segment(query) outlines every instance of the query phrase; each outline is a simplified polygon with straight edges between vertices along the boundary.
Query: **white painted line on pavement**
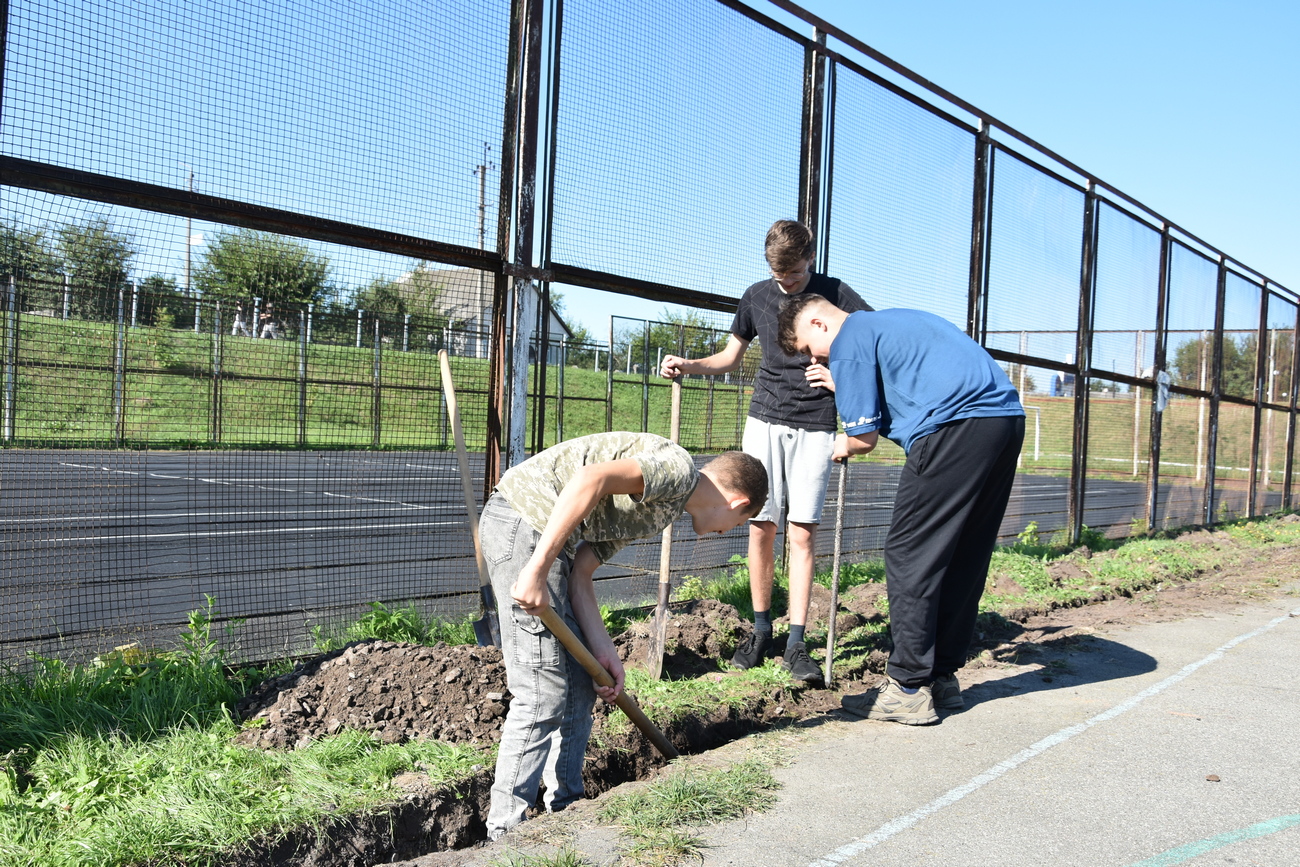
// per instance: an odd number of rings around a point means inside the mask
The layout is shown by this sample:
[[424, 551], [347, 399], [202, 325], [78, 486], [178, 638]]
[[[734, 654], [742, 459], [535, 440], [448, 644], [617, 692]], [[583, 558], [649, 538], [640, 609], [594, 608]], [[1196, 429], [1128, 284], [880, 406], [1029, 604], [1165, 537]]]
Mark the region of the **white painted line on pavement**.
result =
[[39, 539], [24, 543], [30, 547], [53, 544], [76, 544], [101, 541], [134, 542], [168, 539], [221, 537], [226, 536], [252, 536], [270, 534], [328, 532], [338, 536], [364, 530], [381, 530], [392, 531], [418, 528], [463, 525], [464, 519], [457, 521], [441, 521], [399, 524], [347, 525], [330, 525], [311, 527], [265, 528], [224, 531], [163, 533], [126, 533], [118, 535], [88, 536], [73, 536], [56, 539]]
[[872, 848], [944, 808], [954, 804], [966, 796], [999, 778], [1020, 765], [1098, 724], [1115, 718], [1181, 681], [1202, 667], [1223, 657], [1228, 650], [1275, 627], [1291, 618], [1300, 617], [1300, 608], [1278, 617], [1251, 632], [1233, 638], [1202, 659], [1186, 666], [1181, 670], [1113, 707], [1082, 722], [1056, 732], [916, 810], [884, 824], [872, 833], [857, 839], [810, 863], [809, 867], [834, 867]]

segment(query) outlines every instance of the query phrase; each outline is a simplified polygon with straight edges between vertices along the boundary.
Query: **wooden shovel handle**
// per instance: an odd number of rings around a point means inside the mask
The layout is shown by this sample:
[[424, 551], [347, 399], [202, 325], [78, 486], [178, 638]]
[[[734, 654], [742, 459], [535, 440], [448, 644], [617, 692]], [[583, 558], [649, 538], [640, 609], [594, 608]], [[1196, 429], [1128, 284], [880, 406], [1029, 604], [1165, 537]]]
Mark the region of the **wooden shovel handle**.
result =
[[481, 586], [490, 587], [490, 580], [478, 533], [478, 511], [471, 488], [471, 477], [468, 459], [457, 401], [451, 374], [448, 352], [444, 349], [438, 352], [444, 394], [451, 423], [465, 502], [467, 516], [469, 521]]
[[[603, 686], [614, 686], [614, 680], [607, 670], [596, 659], [556, 612], [549, 605], [538, 615], [545, 625], [560, 641], [568, 651], [583, 667], [597, 684]], [[670, 759], [678, 757], [679, 753], [663, 733], [642, 711], [630, 694], [624, 691], [615, 699], [615, 703], [646, 736], [662, 755]]]
[[[659, 577], [659, 590], [657, 609], [661, 610], [667, 605], [670, 581], [670, 566], [673, 524], [669, 523], [662, 532]], [[672, 379], [670, 434], [672, 442], [679, 443], [681, 411], [681, 376]]]

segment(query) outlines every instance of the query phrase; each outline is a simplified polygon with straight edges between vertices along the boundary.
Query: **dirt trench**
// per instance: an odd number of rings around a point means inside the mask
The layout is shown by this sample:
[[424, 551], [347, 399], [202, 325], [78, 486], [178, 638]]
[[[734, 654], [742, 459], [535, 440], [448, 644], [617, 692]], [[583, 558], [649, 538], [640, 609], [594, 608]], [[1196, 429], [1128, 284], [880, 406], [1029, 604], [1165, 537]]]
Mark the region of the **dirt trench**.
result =
[[[386, 744], [426, 738], [485, 746], [498, 742], [510, 699], [499, 649], [468, 646], [425, 646], [366, 640], [301, 663], [293, 671], [264, 682], [237, 705], [238, 717], [251, 724], [237, 737], [240, 744], [259, 749], [294, 749], [349, 727], [369, 732]], [[366, 814], [338, 816], [317, 827], [301, 827], [251, 843], [222, 861], [231, 867], [360, 867], [473, 845], [483, 840], [493, 768], [482, 767], [467, 780], [451, 785], [433, 785], [424, 773], [406, 773], [393, 780], [402, 793], [396, 804]], [[663, 730], [683, 754], [707, 751], [757, 731], [838, 707], [838, 696], [819, 688], [774, 688], [739, 705], [716, 705], [707, 712], [684, 714]], [[730, 606], [712, 599], [673, 604], [665, 645], [665, 678], [726, 677], [720, 666], [751, 627]], [[643, 735], [599, 701], [583, 779], [590, 798], [628, 781], [646, 778], [666, 763]], [[878, 615], [872, 604], [879, 586], [842, 597], [839, 625], [843, 630]], [[642, 621], [615, 639], [622, 659], [631, 667], [646, 658], [649, 626]], [[815, 594], [812, 616], [829, 609], [828, 593]]]

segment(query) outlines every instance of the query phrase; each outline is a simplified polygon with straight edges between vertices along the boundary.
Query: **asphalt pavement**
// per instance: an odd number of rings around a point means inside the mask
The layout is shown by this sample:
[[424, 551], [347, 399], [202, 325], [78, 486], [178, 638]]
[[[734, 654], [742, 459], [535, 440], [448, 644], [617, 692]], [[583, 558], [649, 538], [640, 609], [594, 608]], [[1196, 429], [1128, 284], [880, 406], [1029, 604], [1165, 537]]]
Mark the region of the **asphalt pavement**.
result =
[[[1217, 864], [1297, 866], [1300, 855], [1300, 583], [1275, 599], [1178, 621], [1108, 629], [1028, 664], [987, 672], [991, 678], [965, 687], [968, 708], [925, 728], [847, 718], [826, 718], [801, 728], [756, 736], [687, 761], [723, 766], [750, 753], [781, 757], [773, 771], [781, 786], [769, 808], [740, 820], [700, 829], [704, 864], [744, 867], [980, 865], [1159, 867]], [[595, 820], [596, 801], [536, 822], [556, 823], [546, 834], [516, 832], [478, 856], [486, 865], [516, 846], [531, 847], [540, 839], [562, 840], [594, 865], [618, 864], [618, 833]]]

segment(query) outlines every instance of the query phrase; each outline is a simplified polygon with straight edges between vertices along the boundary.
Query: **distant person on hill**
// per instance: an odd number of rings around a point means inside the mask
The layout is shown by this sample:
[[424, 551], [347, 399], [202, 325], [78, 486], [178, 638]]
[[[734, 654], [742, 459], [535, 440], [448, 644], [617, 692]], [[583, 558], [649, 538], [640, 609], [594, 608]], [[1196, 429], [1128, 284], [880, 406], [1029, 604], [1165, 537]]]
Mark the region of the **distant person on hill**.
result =
[[275, 318], [272, 303], [268, 301], [260, 314], [259, 319], [260, 328], [259, 335], [262, 338], [273, 339], [278, 338], [278, 324]]
[[251, 337], [252, 335], [245, 318], [243, 306], [238, 304], [235, 309], [234, 321], [231, 332], [232, 336], [240, 336]]
[[[479, 527], [482, 550], [496, 596], [508, 686], [513, 696], [502, 732], [487, 822], [488, 835], [495, 841], [524, 819], [546, 780], [545, 807], [552, 812], [584, 796], [582, 770], [596, 695], [611, 703], [623, 689], [624, 669], [597, 606], [592, 576], [597, 567], [634, 539], [657, 535], [685, 510], [697, 534], [725, 532], [739, 526], [763, 506], [768, 487], [765, 470], [757, 460], [740, 452], [725, 452], [698, 470], [685, 449], [655, 434], [611, 432], [576, 438], [551, 447], [507, 471], [484, 506]], [[613, 687], [598, 687], [536, 615], [548, 607], [554, 608], [613, 678]]]

